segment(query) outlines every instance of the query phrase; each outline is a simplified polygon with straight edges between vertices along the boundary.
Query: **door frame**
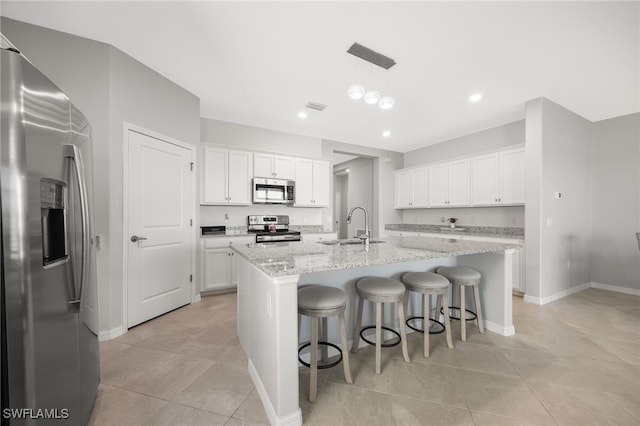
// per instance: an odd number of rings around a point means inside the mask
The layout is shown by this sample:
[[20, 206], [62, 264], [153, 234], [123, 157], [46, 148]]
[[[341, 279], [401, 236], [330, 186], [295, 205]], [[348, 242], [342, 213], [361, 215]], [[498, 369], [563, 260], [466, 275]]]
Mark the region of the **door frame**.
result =
[[191, 258], [191, 274], [193, 278], [191, 282], [191, 304], [200, 301], [200, 295], [196, 293], [196, 284], [198, 280], [196, 268], [196, 260], [197, 252], [196, 243], [197, 235], [196, 231], [197, 225], [197, 189], [196, 146], [181, 141], [159, 133], [125, 121], [123, 124], [123, 168], [122, 195], [123, 217], [122, 240], [122, 259], [123, 263], [122, 276], [122, 334], [126, 333], [128, 329], [128, 239], [129, 189], [128, 185], [129, 171], [129, 140], [128, 135], [130, 131], [136, 132], [188, 150], [191, 154], [191, 161], [193, 165], [193, 172], [191, 175], [191, 191], [193, 210], [193, 222], [191, 234], [193, 244], [191, 246], [192, 255]]

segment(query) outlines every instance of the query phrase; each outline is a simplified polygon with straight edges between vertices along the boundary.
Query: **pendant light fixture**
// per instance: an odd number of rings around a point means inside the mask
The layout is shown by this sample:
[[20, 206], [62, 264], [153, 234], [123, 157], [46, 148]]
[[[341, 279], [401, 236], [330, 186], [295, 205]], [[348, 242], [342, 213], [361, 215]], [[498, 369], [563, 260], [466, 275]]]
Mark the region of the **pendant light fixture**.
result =
[[[355, 100], [363, 99], [366, 104], [371, 105], [377, 105], [383, 110], [391, 109], [395, 104], [395, 100], [392, 96], [386, 95], [382, 96], [380, 92], [374, 89], [366, 90], [362, 84], [355, 83], [348, 88], [347, 93], [350, 99]], [[396, 64], [394, 60], [357, 43], [354, 43], [347, 52], [359, 58], [369, 62], [382, 68], [387, 70]], [[358, 81], [358, 62], [356, 58], [356, 82]], [[387, 77], [387, 91], [388, 89], [388, 74]]]

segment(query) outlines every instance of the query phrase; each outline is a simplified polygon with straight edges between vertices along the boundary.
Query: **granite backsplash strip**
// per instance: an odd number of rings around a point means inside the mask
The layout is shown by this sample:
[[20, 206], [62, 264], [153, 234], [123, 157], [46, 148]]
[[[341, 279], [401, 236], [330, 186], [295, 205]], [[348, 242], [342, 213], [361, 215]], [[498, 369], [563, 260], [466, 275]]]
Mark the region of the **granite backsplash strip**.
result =
[[298, 231], [302, 233], [324, 233], [323, 226], [321, 225], [291, 225], [290, 224], [289, 229], [293, 231]]
[[512, 227], [473, 226], [464, 225], [460, 225], [459, 228], [464, 228], [464, 231], [453, 229], [442, 230], [441, 228], [446, 228], [445, 224], [440, 225], [426, 224], [386, 224], [384, 229], [389, 230], [412, 232], [437, 233], [447, 234], [456, 233], [492, 237], [490, 236], [501, 237], [524, 238], [524, 228]]

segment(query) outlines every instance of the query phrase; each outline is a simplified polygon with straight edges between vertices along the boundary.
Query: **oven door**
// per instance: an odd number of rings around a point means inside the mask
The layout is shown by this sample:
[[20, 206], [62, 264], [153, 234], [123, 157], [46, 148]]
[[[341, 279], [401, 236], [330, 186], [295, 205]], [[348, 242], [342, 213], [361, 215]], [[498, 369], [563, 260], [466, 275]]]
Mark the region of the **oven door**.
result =
[[267, 233], [263, 234], [256, 234], [256, 243], [265, 242], [278, 242], [299, 241], [301, 240], [299, 233]]

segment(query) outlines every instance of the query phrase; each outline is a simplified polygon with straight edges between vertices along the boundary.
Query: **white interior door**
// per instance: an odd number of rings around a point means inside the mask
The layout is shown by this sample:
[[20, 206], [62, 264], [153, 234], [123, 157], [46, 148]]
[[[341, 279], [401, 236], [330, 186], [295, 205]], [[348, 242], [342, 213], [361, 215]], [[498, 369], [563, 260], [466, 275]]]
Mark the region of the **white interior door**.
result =
[[192, 222], [194, 209], [193, 190], [193, 181], [191, 166], [194, 150], [131, 130], [128, 130], [128, 209], [125, 213], [128, 219], [127, 248], [127, 327], [131, 327], [191, 302], [192, 260], [194, 253], [194, 242], [192, 236]]

